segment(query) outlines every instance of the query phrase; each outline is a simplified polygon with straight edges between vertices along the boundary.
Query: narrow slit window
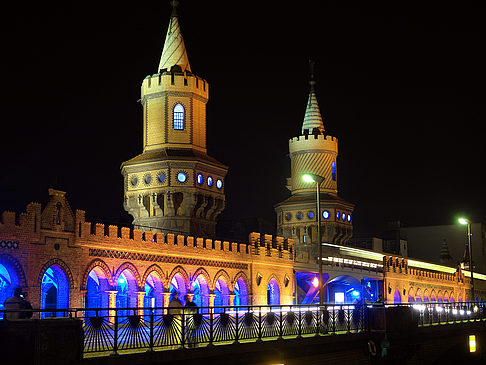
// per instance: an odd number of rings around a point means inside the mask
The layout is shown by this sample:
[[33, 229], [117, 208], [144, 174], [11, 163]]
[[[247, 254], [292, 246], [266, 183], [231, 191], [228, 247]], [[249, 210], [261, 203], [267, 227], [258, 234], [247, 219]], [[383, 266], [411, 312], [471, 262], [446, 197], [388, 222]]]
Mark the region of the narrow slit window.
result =
[[176, 130], [184, 130], [184, 120], [185, 114], [184, 107], [180, 104], [176, 104], [173, 110], [173, 128]]
[[332, 163], [332, 180], [335, 181], [336, 179], [336, 164], [334, 160]]

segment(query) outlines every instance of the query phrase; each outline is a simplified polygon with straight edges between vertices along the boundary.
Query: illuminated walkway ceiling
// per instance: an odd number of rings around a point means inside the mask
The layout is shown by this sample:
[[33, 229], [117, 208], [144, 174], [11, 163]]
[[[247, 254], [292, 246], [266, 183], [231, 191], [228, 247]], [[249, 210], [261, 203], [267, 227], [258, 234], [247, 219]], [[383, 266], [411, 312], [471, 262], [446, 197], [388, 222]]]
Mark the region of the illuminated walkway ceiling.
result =
[[[336, 245], [327, 243], [323, 243], [324, 249], [327, 247], [338, 249], [340, 254], [347, 256], [351, 258], [362, 259], [370, 260], [382, 264], [383, 262], [383, 257], [388, 255], [383, 253], [351, 247]], [[456, 272], [456, 268], [441, 265], [418, 260], [409, 258], [407, 258], [409, 267], [430, 270], [449, 274], [453, 274]], [[486, 275], [474, 272], [474, 278], [482, 280], [486, 280]], [[470, 277], [470, 272], [464, 269], [463, 272], [466, 277]]]

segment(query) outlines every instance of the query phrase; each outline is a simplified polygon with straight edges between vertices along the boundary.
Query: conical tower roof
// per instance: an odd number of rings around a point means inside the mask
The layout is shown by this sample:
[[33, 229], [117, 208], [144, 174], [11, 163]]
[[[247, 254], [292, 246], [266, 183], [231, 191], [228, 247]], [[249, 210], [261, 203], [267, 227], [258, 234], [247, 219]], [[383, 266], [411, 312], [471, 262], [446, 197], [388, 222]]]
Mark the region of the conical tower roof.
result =
[[178, 20], [176, 8], [179, 2], [174, 0], [170, 2], [173, 8], [165, 41], [161, 58], [159, 64], [158, 70], [169, 69], [173, 66], [177, 65], [181, 67], [183, 71], [191, 71], [188, 58], [187, 53], [182, 36]]
[[306, 110], [302, 127], [302, 134], [305, 134], [305, 130], [308, 130], [308, 133], [313, 133], [314, 128], [317, 128], [320, 132], [320, 133], [324, 134], [324, 127], [317, 99], [315, 92], [314, 67], [314, 62], [310, 60], [310, 72], [311, 76], [310, 85], [310, 90]]
[[446, 265], [450, 265], [453, 263], [453, 259], [451, 255], [450, 254], [447, 242], [448, 241], [444, 238], [441, 246], [440, 255], [440, 263]]

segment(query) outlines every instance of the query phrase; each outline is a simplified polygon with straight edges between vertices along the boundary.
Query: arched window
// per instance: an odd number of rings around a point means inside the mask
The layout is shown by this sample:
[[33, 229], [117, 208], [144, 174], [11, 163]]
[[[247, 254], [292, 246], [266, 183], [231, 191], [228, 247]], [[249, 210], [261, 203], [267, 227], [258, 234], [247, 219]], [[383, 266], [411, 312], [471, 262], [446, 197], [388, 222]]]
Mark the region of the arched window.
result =
[[334, 160], [332, 163], [332, 180], [335, 181], [336, 181], [336, 164]]
[[176, 130], [184, 130], [185, 126], [184, 124], [185, 114], [184, 107], [179, 103], [174, 106], [173, 113], [173, 128]]

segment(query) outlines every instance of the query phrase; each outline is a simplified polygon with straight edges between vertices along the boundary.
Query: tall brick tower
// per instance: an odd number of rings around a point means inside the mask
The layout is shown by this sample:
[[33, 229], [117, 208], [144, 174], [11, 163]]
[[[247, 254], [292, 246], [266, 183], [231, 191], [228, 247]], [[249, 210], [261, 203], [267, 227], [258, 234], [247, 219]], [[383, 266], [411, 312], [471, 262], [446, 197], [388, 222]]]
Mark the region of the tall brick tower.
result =
[[[338, 196], [337, 189], [337, 168], [338, 142], [337, 138], [326, 134], [315, 92], [315, 83], [313, 69], [313, 65], [311, 61], [311, 73], [310, 90], [302, 128], [302, 135], [289, 140], [289, 148], [291, 163], [291, 177], [287, 179], [287, 188], [291, 191], [291, 196], [275, 206], [278, 234], [295, 239], [298, 260], [311, 260], [316, 257], [318, 240], [317, 233], [317, 214], [321, 214], [321, 242], [335, 243], [342, 244], [352, 236], [352, 213], [355, 205], [347, 202]], [[322, 176], [324, 180], [320, 185], [320, 212], [316, 212], [316, 183], [305, 183], [301, 177], [306, 173]]]
[[143, 107], [143, 153], [121, 164], [121, 172], [124, 178], [124, 208], [133, 218], [133, 224], [143, 230], [163, 230], [198, 236], [210, 237], [215, 235], [216, 219], [225, 206], [224, 181], [228, 167], [207, 155], [206, 144], [206, 105], [209, 95], [209, 85], [205, 80], [192, 73], [180, 28], [176, 9], [178, 1], [171, 1], [173, 8], [165, 41], [157, 73], [148, 76], [143, 80], [141, 90], [141, 103]]

